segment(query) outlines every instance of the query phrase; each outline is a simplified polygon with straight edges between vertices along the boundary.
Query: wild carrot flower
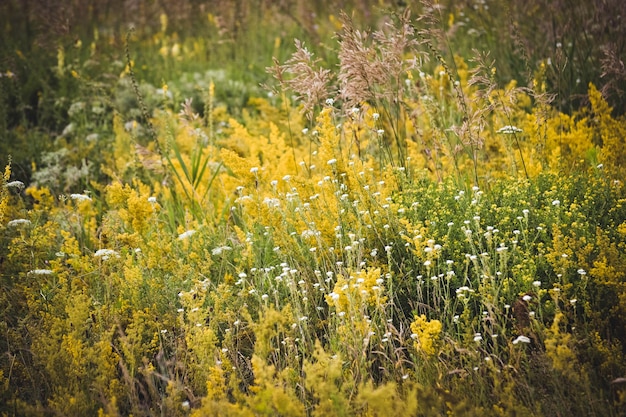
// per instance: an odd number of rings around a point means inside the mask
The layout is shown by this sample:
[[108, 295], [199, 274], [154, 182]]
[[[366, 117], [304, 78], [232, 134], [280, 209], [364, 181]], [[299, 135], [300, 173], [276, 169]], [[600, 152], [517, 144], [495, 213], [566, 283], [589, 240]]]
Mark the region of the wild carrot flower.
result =
[[31, 224], [30, 220], [24, 219], [16, 219], [9, 221], [7, 224], [8, 227], [16, 227], [20, 225], [29, 225]]
[[94, 253], [94, 257], [101, 258], [102, 260], [106, 260], [113, 256], [118, 258], [120, 257], [119, 253], [111, 249], [100, 249]]
[[521, 131], [523, 130], [515, 126], [507, 125], [503, 127], [499, 129], [498, 129], [497, 133], [506, 134], [510, 134], [519, 133], [523, 132]]
[[92, 201], [92, 198], [84, 194], [77, 194], [75, 193], [70, 195], [70, 198], [75, 201], [79, 202], [88, 201]]
[[5, 184], [5, 187], [8, 188], [15, 188], [21, 191], [25, 186], [23, 182], [21, 181], [15, 180], [17, 181], [12, 181]]
[[528, 337], [521, 335], [516, 338], [516, 339], [512, 341], [513, 344], [524, 343], [529, 344], [531, 341]]
[[196, 231], [192, 229], [190, 230], [188, 230], [182, 233], [178, 236], [178, 240], [184, 240], [196, 233]]
[[50, 275], [54, 272], [52, 270], [46, 269], [37, 269], [29, 271], [29, 274], [36, 275]]
[[229, 246], [221, 246], [214, 248], [212, 251], [212, 255], [217, 256], [221, 255], [223, 252], [232, 250], [233, 249]]

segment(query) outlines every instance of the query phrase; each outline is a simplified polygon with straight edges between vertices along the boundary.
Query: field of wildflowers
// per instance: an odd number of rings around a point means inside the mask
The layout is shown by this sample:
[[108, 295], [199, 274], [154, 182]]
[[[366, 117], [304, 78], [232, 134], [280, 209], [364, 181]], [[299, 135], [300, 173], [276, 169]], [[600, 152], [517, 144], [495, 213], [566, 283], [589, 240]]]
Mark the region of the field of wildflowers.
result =
[[111, 0], [88, 6], [76, 0], [30, 3], [13, 0], [0, 5], [3, 41], [0, 51], [0, 416], [510, 416], [626, 416], [626, 112], [625, 87], [626, 6], [617, 0], [595, 2], [475, 0], [446, 2], [262, 1], [254, 8], [240, 0], [149, 3]]

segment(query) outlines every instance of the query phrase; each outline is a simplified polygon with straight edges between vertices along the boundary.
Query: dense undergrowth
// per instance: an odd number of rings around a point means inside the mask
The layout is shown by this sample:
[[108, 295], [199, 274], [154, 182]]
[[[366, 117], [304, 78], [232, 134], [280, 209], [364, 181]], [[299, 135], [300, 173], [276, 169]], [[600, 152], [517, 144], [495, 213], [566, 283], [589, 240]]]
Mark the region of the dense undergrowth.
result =
[[[117, 30], [102, 10], [83, 11], [110, 30], [78, 27], [71, 47], [61, 35], [47, 67], [36, 67], [35, 55], [8, 54], [2, 78], [3, 151], [7, 153], [0, 194], [0, 414], [5, 415], [329, 416], [550, 415], [620, 416], [626, 407], [626, 151], [620, 71], [601, 77], [590, 68], [602, 55], [589, 45], [564, 45], [567, 36], [578, 37], [565, 22], [585, 10], [575, 8], [555, 23], [568, 71], [541, 57], [543, 50], [517, 15], [536, 11], [498, 1], [423, 5], [384, 14], [354, 1], [355, 14], [329, 15], [321, 1], [315, 15], [301, 3], [262, 4], [254, 13], [233, 0], [212, 13], [196, 5], [134, 16], [146, 25], [139, 33]], [[509, 28], [520, 55], [510, 56], [495, 38], [498, 27]], [[192, 16], [200, 11], [209, 24], [203, 37], [184, 26], [203, 27]], [[9, 70], [16, 55], [35, 74]], [[263, 21], [272, 15], [282, 20], [283, 34]], [[598, 33], [591, 17], [584, 31]], [[593, 50], [582, 59], [577, 48]]]

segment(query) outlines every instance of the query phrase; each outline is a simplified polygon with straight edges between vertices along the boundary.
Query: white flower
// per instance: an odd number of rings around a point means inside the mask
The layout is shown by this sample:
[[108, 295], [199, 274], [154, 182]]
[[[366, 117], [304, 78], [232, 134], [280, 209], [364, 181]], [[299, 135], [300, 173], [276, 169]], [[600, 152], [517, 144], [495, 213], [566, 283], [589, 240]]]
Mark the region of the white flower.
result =
[[280, 206], [280, 200], [276, 198], [268, 198], [266, 197], [263, 202], [264, 204], [270, 208], [279, 208]]
[[516, 339], [512, 341], [513, 344], [517, 344], [521, 342], [521, 343], [525, 343], [527, 344], [531, 342], [531, 341], [528, 337], [521, 335], [516, 338]]
[[224, 251], [229, 251], [233, 249], [229, 246], [220, 246], [215, 248], [212, 251], [212, 255], [217, 256], [221, 255]]
[[250, 169], [250, 173], [255, 174], [257, 174], [259, 169], [258, 167], [253, 167]]
[[540, 287], [541, 285], [541, 281], [535, 281], [531, 284], [536, 287]]
[[333, 165], [337, 163], [337, 160], [333, 158], [333, 159], [328, 160], [327, 163], [329, 165]]
[[25, 186], [23, 182], [16, 180], [17, 181], [12, 181], [5, 184], [5, 187], [8, 188], [16, 188], [19, 190], [20, 190], [24, 189]]
[[528, 302], [533, 298], [529, 295], [524, 295], [522, 298], [524, 301]]
[[581, 268], [582, 269], [578, 269], [577, 272], [578, 274], [582, 276], [586, 275], [586, 271], [585, 270]]
[[330, 98], [327, 98], [325, 102], [328, 106], [332, 106], [334, 103], [334, 99]]
[[152, 196], [148, 198], [148, 203], [149, 201], [152, 205], [153, 204], [157, 203], [157, 201], [156, 197]]
[[52, 270], [46, 269], [36, 269], [28, 272], [29, 274], [38, 275], [50, 275], [54, 272]]
[[474, 342], [479, 342], [483, 340], [481, 333], [475, 333], [474, 338], [473, 337]]
[[520, 129], [515, 126], [510, 125], [506, 125], [498, 130], [497, 133], [506, 134], [522, 133], [522, 129]]
[[466, 286], [459, 287], [456, 291], [457, 294], [461, 294], [465, 292], [470, 292], [472, 293], [476, 292], [472, 289]]
[[307, 134], [309, 129], [307, 128], [303, 128], [302, 131], [302, 132], [305, 136]]
[[101, 260], [106, 260], [113, 256], [117, 258], [121, 257], [120, 256], [119, 253], [111, 249], [100, 249], [94, 253], [94, 256], [103, 259]]
[[178, 236], [178, 240], [184, 240], [196, 233], [196, 231], [192, 229], [190, 230], [188, 230], [182, 233]]
[[320, 231], [308, 230], [309, 229], [305, 230], [301, 233], [301, 237], [304, 239], [312, 238], [320, 235]]
[[92, 201], [91, 197], [88, 196], [83, 194], [70, 194], [70, 198], [78, 202], [88, 201]]
[[29, 225], [31, 224], [30, 220], [24, 219], [16, 219], [9, 221], [7, 224], [8, 227], [15, 227], [21, 225]]
[[552, 201], [552, 205], [554, 206], [558, 206], [560, 205], [560, 201], [557, 199], [556, 199]]

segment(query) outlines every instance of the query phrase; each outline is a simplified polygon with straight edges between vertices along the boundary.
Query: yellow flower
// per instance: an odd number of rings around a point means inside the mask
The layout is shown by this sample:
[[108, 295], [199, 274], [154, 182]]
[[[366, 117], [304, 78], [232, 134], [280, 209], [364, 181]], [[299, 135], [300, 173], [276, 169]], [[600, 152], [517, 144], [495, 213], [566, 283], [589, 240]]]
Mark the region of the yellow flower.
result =
[[385, 301], [386, 297], [382, 295], [384, 291], [383, 282], [380, 268], [368, 268], [370, 269], [360, 270], [355, 273], [351, 273], [347, 278], [342, 275], [338, 275], [336, 283], [332, 292], [326, 296], [327, 303], [334, 306], [338, 312], [345, 311], [357, 310], [361, 307], [370, 306], [374, 306]]
[[441, 339], [442, 325], [440, 321], [435, 319], [428, 321], [424, 315], [419, 316], [415, 316], [415, 320], [410, 324], [411, 331], [413, 332], [411, 336], [414, 340], [414, 346], [416, 350], [424, 353], [428, 356], [433, 356], [439, 351]]

